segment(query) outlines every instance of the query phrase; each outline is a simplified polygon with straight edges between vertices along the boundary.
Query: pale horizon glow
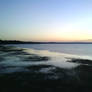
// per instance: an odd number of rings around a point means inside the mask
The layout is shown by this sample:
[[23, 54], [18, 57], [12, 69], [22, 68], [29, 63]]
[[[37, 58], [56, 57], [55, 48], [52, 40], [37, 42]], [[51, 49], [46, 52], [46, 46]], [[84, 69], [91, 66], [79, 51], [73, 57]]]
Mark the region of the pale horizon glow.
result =
[[10, 40], [14, 40], [31, 41], [58, 41], [56, 42], [65, 41], [92, 41], [92, 0], [0, 0], [0, 21], [1, 26], [0, 29], [0, 39]]

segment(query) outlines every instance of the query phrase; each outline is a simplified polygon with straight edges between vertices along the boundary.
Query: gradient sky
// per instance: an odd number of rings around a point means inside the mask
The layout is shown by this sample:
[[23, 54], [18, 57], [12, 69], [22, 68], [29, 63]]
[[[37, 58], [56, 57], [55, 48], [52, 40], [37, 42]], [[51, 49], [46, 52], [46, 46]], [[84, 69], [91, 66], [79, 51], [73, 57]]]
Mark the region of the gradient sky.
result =
[[16, 39], [14, 40], [37, 41], [74, 41], [81, 40], [92, 39], [92, 0], [0, 0], [0, 26], [1, 24], [0, 31], [0, 38], [3, 39], [12, 40]]

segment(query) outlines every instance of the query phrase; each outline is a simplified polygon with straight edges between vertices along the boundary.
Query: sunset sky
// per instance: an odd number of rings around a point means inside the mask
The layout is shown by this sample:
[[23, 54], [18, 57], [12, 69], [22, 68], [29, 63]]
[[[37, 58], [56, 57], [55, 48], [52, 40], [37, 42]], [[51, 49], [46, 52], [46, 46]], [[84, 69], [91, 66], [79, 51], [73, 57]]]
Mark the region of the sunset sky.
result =
[[92, 0], [0, 0], [0, 39], [14, 40], [33, 41], [75, 41], [92, 39]]

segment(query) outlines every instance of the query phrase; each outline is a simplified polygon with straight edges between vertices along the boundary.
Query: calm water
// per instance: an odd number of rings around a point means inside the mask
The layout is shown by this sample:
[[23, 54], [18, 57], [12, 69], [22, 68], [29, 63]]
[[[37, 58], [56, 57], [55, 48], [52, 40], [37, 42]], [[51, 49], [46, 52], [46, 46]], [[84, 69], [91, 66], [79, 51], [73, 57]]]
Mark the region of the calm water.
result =
[[68, 54], [78, 55], [83, 56], [88, 56], [92, 57], [92, 44], [19, 44], [17, 45], [13, 45], [15, 46], [25, 48], [29, 48], [37, 50], [46, 50], [56, 52]]
[[[16, 67], [15, 66], [18, 68], [5, 68], [8, 70], [4, 70], [0, 72], [7, 72], [5, 73], [10, 72], [8, 73], [13, 72], [23, 70], [24, 67], [26, 67], [34, 65], [43, 65], [43, 64], [47, 65], [51, 65], [62, 68], [72, 68], [76, 67], [80, 65], [80, 63], [66, 62], [69, 60], [73, 58], [77, 58], [80, 59], [78, 58], [85, 59], [91, 59], [92, 61], [92, 45], [90, 44], [14, 44], [16, 45], [12, 44], [11, 45], [11, 46], [15, 46], [21, 48], [26, 48], [25, 51], [26, 52], [32, 54], [34, 54], [40, 56], [46, 56], [51, 58], [46, 62], [43, 60], [43, 62], [41, 62], [38, 60], [37, 62], [33, 62], [31, 59], [30, 62], [25, 61], [25, 63], [22, 59], [23, 57], [20, 58], [15, 55], [4, 57], [5, 59], [1, 62], [0, 63], [0, 64], [8, 67], [9, 65], [9, 67], [11, 66], [14, 67], [12, 66]], [[9, 54], [10, 53], [5, 53], [7, 54], [4, 53], [5, 55]], [[1, 57], [2, 55], [3, 53], [1, 53]]]

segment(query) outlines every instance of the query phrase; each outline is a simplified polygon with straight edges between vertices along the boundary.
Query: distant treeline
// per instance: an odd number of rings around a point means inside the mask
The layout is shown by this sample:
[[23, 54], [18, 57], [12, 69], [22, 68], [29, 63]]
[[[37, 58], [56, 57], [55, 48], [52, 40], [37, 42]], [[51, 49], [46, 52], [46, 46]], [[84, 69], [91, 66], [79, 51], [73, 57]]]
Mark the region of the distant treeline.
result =
[[0, 44], [39, 44], [43, 42], [35, 42], [23, 41], [11, 40], [0, 40]]
[[11, 40], [0, 40], [0, 44], [92, 44], [92, 42], [37, 42], [27, 41], [23, 41]]

